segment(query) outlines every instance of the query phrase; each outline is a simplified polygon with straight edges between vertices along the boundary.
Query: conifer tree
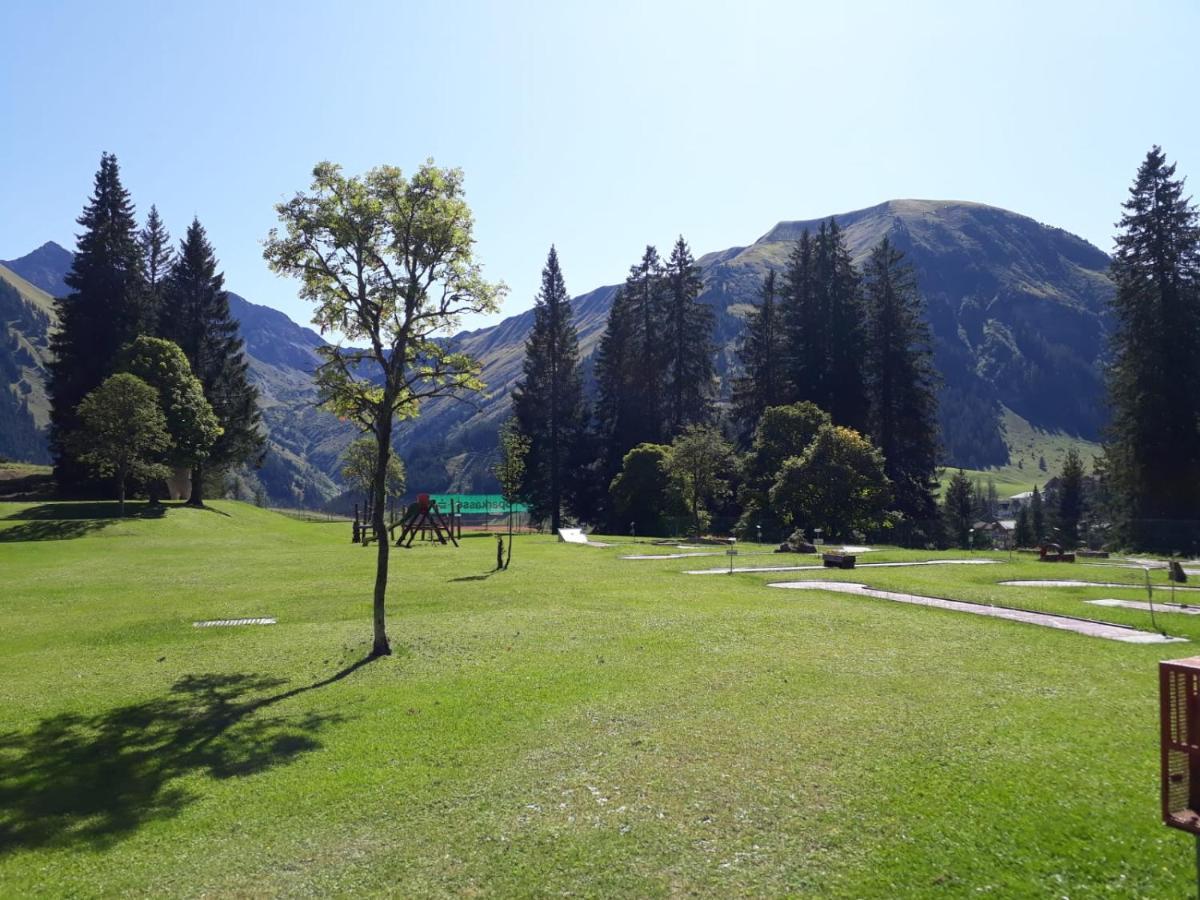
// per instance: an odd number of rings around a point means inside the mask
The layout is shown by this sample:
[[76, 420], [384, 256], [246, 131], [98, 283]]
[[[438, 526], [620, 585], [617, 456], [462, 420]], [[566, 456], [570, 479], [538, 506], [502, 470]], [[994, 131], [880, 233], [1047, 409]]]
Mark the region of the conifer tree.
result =
[[1026, 548], [1032, 546], [1035, 542], [1032, 532], [1028, 509], [1022, 505], [1019, 510], [1015, 525], [1013, 537], [1014, 545], [1019, 548]]
[[943, 513], [950, 538], [959, 548], [968, 548], [974, 508], [971, 483], [961, 468], [952, 477], [946, 489], [943, 501]]
[[680, 236], [673, 248], [663, 274], [663, 305], [666, 371], [664, 380], [666, 431], [671, 436], [681, 433], [688, 425], [707, 423], [712, 417], [714, 374], [713, 358], [716, 350], [712, 342], [714, 316], [711, 307], [696, 302], [703, 285], [700, 272], [685, 240]]
[[625, 453], [639, 442], [636, 438], [634, 394], [639, 390], [634, 375], [634, 362], [638, 352], [634, 307], [623, 288], [617, 291], [610, 308], [605, 331], [599, 344], [595, 369], [598, 392], [596, 408], [596, 425], [600, 447], [599, 478], [602, 483], [601, 495], [608, 496], [610, 482], [620, 471]]
[[573, 463], [577, 463], [584, 422], [584, 410], [577, 333], [572, 318], [572, 309], [555, 248], [551, 246], [542, 275], [542, 285], [536, 300], [533, 327], [526, 342], [522, 381], [513, 389], [512, 402], [516, 426], [529, 442], [522, 491], [536, 519], [550, 518], [552, 531], [556, 533], [561, 526], [562, 512], [571, 487]]
[[1078, 451], [1072, 447], [1067, 451], [1060, 480], [1060, 485], [1057, 493], [1056, 516], [1062, 542], [1065, 547], [1072, 548], [1079, 543], [1079, 526], [1084, 510], [1083, 479], [1084, 474], [1083, 465]]
[[49, 366], [49, 391], [51, 398], [51, 442], [59, 490], [78, 491], [89, 483], [89, 472], [76, 458], [73, 435], [80, 426], [76, 411], [81, 399], [113, 373], [118, 352], [148, 328], [150, 314], [133, 203], [121, 182], [116, 156], [104, 153], [95, 177], [93, 193], [77, 222], [82, 226], [71, 270], [64, 279], [71, 292], [55, 301], [59, 327], [51, 337], [52, 361]]
[[1032, 536], [1034, 543], [1039, 544], [1045, 540], [1046, 534], [1046, 528], [1042, 496], [1036, 483], [1033, 488], [1029, 506], [1029, 519]]
[[638, 389], [625, 399], [631, 405], [632, 421], [636, 439], [627, 448], [643, 442], [658, 442], [666, 432], [664, 417], [665, 371], [667, 359], [661, 328], [664, 320], [663, 267], [655, 247], [648, 245], [640, 262], [632, 266], [624, 286], [624, 295], [633, 309], [634, 345], [636, 349], [631, 372]]
[[171, 245], [170, 236], [158, 213], [156, 206], [152, 205], [148, 214], [146, 223], [139, 235], [139, 241], [142, 250], [146, 284], [153, 313], [156, 319], [161, 310], [166, 280], [170, 273], [174, 260], [174, 251]]
[[741, 444], [748, 444], [763, 413], [768, 408], [783, 404], [786, 390], [786, 361], [787, 345], [777, 297], [777, 274], [772, 270], [766, 274], [760, 291], [761, 301], [748, 317], [743, 339], [738, 351], [744, 373], [735, 381], [733, 392], [734, 417], [738, 423]]
[[823, 269], [827, 272], [827, 299], [824, 305], [827, 310], [829, 378], [827, 408], [834, 422], [860, 431], [867, 429], [868, 405], [863, 364], [865, 345], [863, 326], [864, 319], [860, 277], [854, 267], [841, 229], [831, 217], [829, 224], [824, 252], [826, 259]]
[[264, 437], [261, 431], [256, 388], [250, 384], [238, 324], [231, 315], [222, 272], [218, 272], [215, 253], [200, 222], [194, 218], [183, 240], [165, 290], [165, 301], [160, 318], [160, 331], [165, 338], [178, 344], [184, 352], [216, 415], [222, 431], [207, 458], [193, 466], [190, 505], [203, 506], [205, 469], [219, 470], [232, 465], [259, 461], [263, 450]]
[[[827, 372], [824, 348], [820, 341], [823, 331], [821, 321], [823, 314], [818, 305], [813, 243], [809, 232], [806, 228], [792, 248], [784, 273], [781, 309], [785, 338], [787, 380], [790, 386], [789, 401], [807, 400], [821, 406], [825, 398], [824, 388]], [[819, 235], [823, 234], [823, 223]]]
[[1129, 545], [1166, 551], [1195, 550], [1200, 540], [1200, 394], [1200, 255], [1200, 228], [1195, 208], [1161, 149], [1154, 145], [1139, 168], [1120, 222], [1111, 274], [1117, 288], [1111, 305], [1115, 323], [1108, 386], [1113, 415], [1106, 452], [1109, 486], [1116, 498], [1118, 537]]
[[[885, 456], [887, 474], [893, 485], [895, 508], [917, 522], [930, 521], [937, 515], [933, 491], [938, 456], [937, 374], [933, 364], [930, 331], [923, 315], [923, 302], [918, 292], [915, 274], [900, 251], [885, 236], [872, 252], [865, 267], [864, 279], [866, 350], [864, 364], [869, 402], [869, 435]], [[994, 513], [994, 485], [989, 482], [988, 517]]]

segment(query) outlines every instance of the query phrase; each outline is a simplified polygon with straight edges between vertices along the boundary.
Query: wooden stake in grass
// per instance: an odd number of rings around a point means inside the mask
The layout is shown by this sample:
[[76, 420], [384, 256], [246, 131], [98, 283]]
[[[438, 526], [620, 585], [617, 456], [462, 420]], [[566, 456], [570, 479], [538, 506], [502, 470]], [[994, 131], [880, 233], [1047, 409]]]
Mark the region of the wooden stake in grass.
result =
[[378, 545], [373, 610], [374, 630], [373, 657], [390, 653], [385, 616], [389, 542], [385, 536], [386, 484], [395, 421], [418, 416], [422, 400], [482, 390], [477, 361], [455, 350], [449, 341], [463, 314], [496, 312], [506, 287], [486, 281], [473, 257], [473, 216], [464, 198], [462, 170], [436, 168], [430, 160], [407, 179], [397, 167], [381, 166], [360, 177], [345, 177], [337, 165], [324, 161], [314, 168], [311, 189], [276, 207], [283, 230], [272, 229], [264, 245], [264, 257], [274, 272], [301, 280], [300, 296], [316, 304], [313, 319], [323, 333], [335, 332], [349, 344], [319, 348], [325, 360], [316, 373], [322, 404], [375, 438], [377, 450], [375, 475], [372, 481], [372, 522]]

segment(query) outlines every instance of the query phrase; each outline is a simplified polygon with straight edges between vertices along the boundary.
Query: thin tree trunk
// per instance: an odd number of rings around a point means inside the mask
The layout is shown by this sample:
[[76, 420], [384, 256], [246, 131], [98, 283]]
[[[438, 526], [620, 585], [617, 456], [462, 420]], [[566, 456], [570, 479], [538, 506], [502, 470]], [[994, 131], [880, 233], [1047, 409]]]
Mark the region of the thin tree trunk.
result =
[[373, 602], [373, 625], [374, 635], [371, 655], [375, 657], [392, 654], [386, 631], [386, 612], [385, 605], [388, 575], [390, 536], [386, 530], [385, 516], [387, 467], [391, 451], [392, 416], [390, 396], [384, 396], [385, 411], [376, 423], [377, 457], [375, 476], [372, 486], [373, 505], [372, 518], [377, 546], [377, 563]]
[[191, 490], [186, 506], [202, 508], [204, 506], [203, 493], [203, 473], [202, 464], [198, 463], [192, 468], [191, 481]]
[[507, 570], [511, 561], [513, 538], [513, 511], [511, 501], [510, 505], [508, 521], [508, 545], [506, 558], [503, 569]]
[[117, 479], [119, 511], [119, 517], [124, 517], [125, 513], [125, 485], [126, 477], [124, 471], [118, 473]]

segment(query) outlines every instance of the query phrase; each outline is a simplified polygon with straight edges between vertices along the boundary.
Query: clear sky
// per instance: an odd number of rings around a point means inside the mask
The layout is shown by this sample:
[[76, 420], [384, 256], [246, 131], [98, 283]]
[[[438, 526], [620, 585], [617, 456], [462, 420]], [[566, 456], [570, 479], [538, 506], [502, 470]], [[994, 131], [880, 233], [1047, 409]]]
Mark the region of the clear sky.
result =
[[0, 258], [18, 257], [49, 239], [73, 248], [77, 218], [103, 150], [115, 152], [141, 215], [155, 202], [176, 238], [195, 214], [207, 227], [233, 290], [308, 322], [292, 283], [272, 276], [261, 259], [260, 241], [274, 222], [273, 204], [307, 185], [313, 163], [327, 157], [355, 173], [384, 162], [411, 169], [427, 157], [464, 168], [477, 224], [478, 254], [490, 276], [510, 284], [504, 315], [530, 307], [548, 246], [556, 242], [572, 294], [621, 280], [646, 243], [667, 245], [682, 232], [697, 254], [753, 241], [778, 221], [849, 211], [899, 197], [976, 200], [1005, 207], [1075, 232], [1107, 250], [1128, 184], [1149, 145], [1159, 142], [1184, 173], [1200, 180], [1200, 2], [734, 2], [353, 2], [64, 2], [3, 0], [0, 20]]

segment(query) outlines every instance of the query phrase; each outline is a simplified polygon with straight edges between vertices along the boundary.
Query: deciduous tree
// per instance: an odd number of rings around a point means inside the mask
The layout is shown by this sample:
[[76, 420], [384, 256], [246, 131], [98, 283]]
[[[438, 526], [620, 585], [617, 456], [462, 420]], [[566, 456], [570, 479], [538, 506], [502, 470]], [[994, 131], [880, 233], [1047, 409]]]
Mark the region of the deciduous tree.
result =
[[[487, 282], [473, 254], [473, 218], [464, 196], [462, 170], [437, 168], [430, 160], [408, 178], [393, 166], [380, 166], [361, 177], [345, 176], [337, 165], [325, 162], [316, 165], [310, 190], [276, 206], [283, 230], [272, 229], [263, 253], [273, 271], [301, 280], [301, 296], [315, 304], [314, 321], [323, 332], [337, 332], [347, 343], [322, 348], [325, 360], [316, 374], [323, 404], [373, 434], [378, 450], [373, 509], [375, 533], [384, 533], [386, 478], [395, 422], [418, 415], [423, 402], [436, 397], [461, 395], [482, 389], [478, 363], [447, 340], [464, 314], [496, 312], [505, 287]], [[389, 542], [378, 543], [373, 604], [373, 656], [391, 653], [385, 624]]]

